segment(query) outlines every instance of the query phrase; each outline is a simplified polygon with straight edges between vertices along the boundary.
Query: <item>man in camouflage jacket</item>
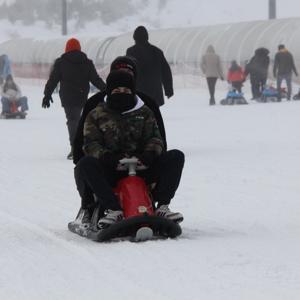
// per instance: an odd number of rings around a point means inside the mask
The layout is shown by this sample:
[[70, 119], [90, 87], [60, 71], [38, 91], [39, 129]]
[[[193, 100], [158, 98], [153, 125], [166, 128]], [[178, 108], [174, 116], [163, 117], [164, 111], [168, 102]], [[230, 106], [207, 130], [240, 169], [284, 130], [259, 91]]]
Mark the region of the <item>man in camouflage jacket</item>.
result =
[[138, 157], [141, 163], [149, 168], [140, 175], [149, 183], [156, 182], [156, 187], [153, 192], [154, 201], [158, 203], [157, 214], [176, 221], [184, 219], [180, 213], [174, 213], [169, 210], [168, 205], [174, 196], [179, 184], [184, 163], [184, 154], [178, 150], [165, 151], [164, 144], [153, 113], [135, 94], [135, 79], [126, 71], [112, 71], [107, 78], [107, 97], [105, 102], [100, 104], [87, 115], [84, 125], [84, 138], [83, 149], [85, 156], [78, 161], [75, 170], [75, 177], [78, 190], [82, 200], [81, 207], [83, 212], [82, 223], [89, 223], [91, 215], [96, 203], [92, 200], [91, 193], [95, 194], [102, 210], [107, 212], [98, 224], [109, 225], [123, 218], [120, 205], [112, 189], [116, 184], [118, 180], [128, 174], [115, 170], [121, 158], [134, 156]]

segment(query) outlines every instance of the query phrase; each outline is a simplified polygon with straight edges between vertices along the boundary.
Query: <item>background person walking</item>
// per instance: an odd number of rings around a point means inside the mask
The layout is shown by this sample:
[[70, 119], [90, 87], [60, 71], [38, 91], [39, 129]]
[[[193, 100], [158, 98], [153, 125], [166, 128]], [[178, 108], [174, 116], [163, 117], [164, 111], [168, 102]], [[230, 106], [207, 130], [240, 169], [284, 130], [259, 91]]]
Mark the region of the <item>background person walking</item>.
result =
[[210, 96], [209, 104], [211, 105], [215, 105], [215, 88], [218, 77], [222, 80], [224, 80], [223, 70], [222, 67], [219, 55], [216, 54], [213, 46], [209, 45], [206, 52], [207, 53], [202, 56], [201, 64], [201, 68], [206, 78], [209, 90]]
[[135, 45], [127, 49], [126, 55], [136, 59], [137, 67], [137, 73], [136, 84], [137, 90], [145, 94], [150, 97], [156, 102], [158, 106], [162, 106], [164, 104], [163, 87], [167, 98], [173, 97], [173, 80], [171, 70], [162, 50], [148, 42], [148, 38], [149, 38], [147, 29], [143, 26], [140, 26], [135, 29], [133, 36], [135, 41]]
[[267, 81], [269, 64], [270, 62], [269, 54], [269, 50], [265, 48], [261, 47], [261, 48], [256, 49], [254, 55], [246, 65], [245, 70], [245, 76], [246, 78], [249, 74], [250, 76], [250, 80], [252, 95], [252, 100], [258, 99], [260, 98]]
[[50, 102], [53, 102], [52, 98], [52, 94], [58, 83], [60, 82], [59, 96], [66, 115], [69, 138], [71, 146], [71, 151], [67, 157], [68, 159], [72, 159], [73, 154], [72, 149], [73, 142], [82, 109], [87, 100], [90, 87], [90, 82], [100, 90], [105, 90], [105, 83], [98, 75], [92, 60], [88, 59], [85, 53], [82, 52], [80, 43], [76, 38], [72, 38], [67, 41], [64, 54], [60, 57], [56, 59], [49, 78], [44, 89], [44, 97], [42, 103], [43, 108], [50, 108]]
[[275, 56], [273, 70], [273, 74], [274, 76], [277, 80], [277, 88], [279, 96], [279, 100], [281, 100], [281, 85], [283, 80], [285, 80], [287, 85], [287, 100], [291, 100], [292, 86], [292, 73], [293, 71], [297, 77], [298, 73], [295, 66], [293, 57], [291, 53], [287, 50], [283, 44], [282, 44], [278, 46], [278, 51]]

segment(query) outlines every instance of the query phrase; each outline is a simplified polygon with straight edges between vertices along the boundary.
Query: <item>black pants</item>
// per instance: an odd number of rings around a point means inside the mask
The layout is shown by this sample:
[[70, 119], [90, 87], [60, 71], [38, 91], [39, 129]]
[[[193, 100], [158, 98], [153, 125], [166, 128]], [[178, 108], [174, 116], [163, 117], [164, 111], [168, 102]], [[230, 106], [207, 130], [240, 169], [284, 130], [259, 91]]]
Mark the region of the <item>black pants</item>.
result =
[[64, 109], [67, 121], [66, 123], [67, 125], [69, 136], [70, 145], [72, 146], [75, 136], [80, 117], [82, 111], [82, 107], [71, 107], [67, 106], [69, 107], [64, 107]]
[[215, 89], [217, 78], [218, 77], [206, 77], [210, 95], [210, 100], [209, 104], [212, 105], [216, 104], [215, 103], [215, 99], [214, 95], [215, 93]]
[[[98, 159], [91, 157], [83, 157], [77, 164], [74, 171], [75, 179], [78, 191], [81, 197], [81, 207], [85, 209], [93, 208], [96, 205], [94, 195], [95, 195], [102, 210], [109, 209], [116, 210], [120, 209], [119, 203], [112, 189], [117, 184], [118, 180], [128, 175], [127, 172], [120, 172], [106, 168]], [[184, 164], [184, 154], [178, 150], [170, 150], [161, 155], [150, 168], [144, 171], [140, 171], [137, 175], [141, 176], [145, 180], [147, 184], [156, 183], [155, 188], [152, 193], [154, 201], [158, 203], [158, 206], [165, 204], [169, 204], [175, 193], [179, 185]]]
[[260, 98], [266, 83], [267, 79], [268, 78], [260, 77], [252, 77], [250, 78], [251, 88], [253, 99], [255, 99]]

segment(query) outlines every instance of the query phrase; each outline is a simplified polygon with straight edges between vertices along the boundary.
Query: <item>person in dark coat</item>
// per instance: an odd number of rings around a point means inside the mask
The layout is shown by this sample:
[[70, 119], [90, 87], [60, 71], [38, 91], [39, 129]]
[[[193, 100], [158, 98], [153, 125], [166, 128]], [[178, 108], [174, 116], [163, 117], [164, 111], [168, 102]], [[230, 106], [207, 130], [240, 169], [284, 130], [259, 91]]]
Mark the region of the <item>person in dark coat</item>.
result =
[[245, 70], [245, 76], [246, 78], [249, 74], [250, 75], [250, 79], [252, 95], [252, 99], [256, 99], [260, 98], [263, 90], [266, 84], [267, 79], [268, 75], [268, 70], [270, 61], [269, 54], [269, 50], [265, 48], [262, 47], [255, 50], [255, 53], [248, 64], [246, 65]]
[[50, 102], [53, 102], [52, 98], [52, 94], [59, 82], [60, 84], [59, 96], [66, 115], [69, 138], [71, 146], [71, 151], [67, 159], [72, 159], [72, 152], [73, 141], [75, 137], [77, 127], [82, 110], [87, 100], [90, 87], [90, 82], [100, 90], [104, 90], [106, 86], [103, 80], [99, 76], [91, 59], [88, 59], [85, 53], [81, 51], [81, 46], [79, 40], [72, 38], [67, 41], [64, 54], [60, 57], [56, 59], [50, 74], [50, 76], [45, 86], [44, 93], [44, 97], [42, 103], [43, 108], [50, 108]]
[[[74, 140], [73, 147], [73, 161], [75, 165], [84, 155], [82, 148], [83, 144], [83, 130], [84, 124], [86, 117], [90, 111], [96, 107], [100, 103], [104, 103], [106, 96], [106, 91], [102, 91], [104, 92], [99, 92], [89, 98], [84, 107], [79, 121], [78, 126]], [[159, 107], [154, 100], [137, 90], [136, 96], [140, 98], [144, 103], [146, 105], [151, 109], [155, 116], [164, 144], [165, 149], [167, 149], [167, 145], [165, 129], [163, 119]], [[136, 64], [133, 58], [125, 56], [120, 56], [115, 59], [111, 64], [110, 70], [124, 70], [128, 72], [133, 76], [135, 80], [138, 76]]]
[[134, 57], [137, 62], [137, 67], [139, 76], [137, 78], [137, 90], [154, 99], [158, 106], [162, 106], [164, 104], [163, 87], [167, 98], [173, 97], [173, 80], [171, 70], [162, 50], [148, 42], [148, 31], [144, 26], [140, 26], [135, 29], [133, 36], [135, 41], [135, 45], [127, 49], [126, 54], [128, 56]]
[[[157, 183], [152, 191], [153, 200], [157, 205], [154, 214], [176, 222], [183, 221], [182, 213], [170, 211], [169, 205], [179, 185], [184, 163], [184, 154], [179, 150], [165, 151], [163, 142], [154, 114], [135, 94], [135, 79], [129, 72], [122, 70], [112, 70], [107, 78], [107, 95], [105, 103], [100, 103], [87, 115], [84, 125], [84, 139], [83, 148], [85, 156], [78, 162], [75, 168], [75, 177], [78, 190], [81, 197], [81, 210], [75, 222], [87, 228], [96, 204], [106, 212], [98, 221], [98, 228], [102, 229], [123, 219], [123, 214], [120, 204], [113, 190], [119, 179], [128, 176], [126, 172], [116, 170], [120, 159], [134, 156], [138, 158], [140, 164], [149, 168], [137, 172], [143, 178], [147, 184]], [[87, 189], [95, 194], [97, 201], [86, 198]]]
[[274, 76], [277, 80], [277, 88], [279, 95], [279, 100], [281, 100], [281, 85], [283, 80], [285, 80], [287, 85], [287, 100], [291, 100], [292, 86], [292, 73], [294, 72], [295, 75], [298, 76], [298, 72], [297, 72], [292, 54], [287, 50], [283, 44], [282, 44], [278, 46], [278, 51], [275, 56], [274, 62], [273, 73]]

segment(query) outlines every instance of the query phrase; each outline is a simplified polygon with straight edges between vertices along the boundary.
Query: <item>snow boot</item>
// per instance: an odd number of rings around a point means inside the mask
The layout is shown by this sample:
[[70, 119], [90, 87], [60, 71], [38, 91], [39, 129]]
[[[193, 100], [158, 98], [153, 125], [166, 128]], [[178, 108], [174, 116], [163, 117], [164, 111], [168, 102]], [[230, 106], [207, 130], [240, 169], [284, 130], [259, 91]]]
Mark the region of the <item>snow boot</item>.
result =
[[123, 212], [120, 210], [113, 210], [109, 209], [105, 211], [105, 213], [104, 217], [100, 218], [98, 222], [98, 228], [100, 229], [104, 229], [117, 222], [122, 220], [123, 218]]
[[76, 218], [73, 222], [73, 224], [75, 224], [81, 227], [82, 228], [86, 228], [86, 229], [90, 227], [91, 223], [92, 214], [90, 210], [89, 209], [85, 209], [81, 208], [78, 213], [78, 214]]
[[164, 217], [168, 219], [178, 223], [183, 221], [183, 219], [184, 219], [182, 214], [178, 212], [173, 212], [169, 209], [168, 205], [162, 205], [156, 209], [155, 214], [156, 215], [162, 217]]

